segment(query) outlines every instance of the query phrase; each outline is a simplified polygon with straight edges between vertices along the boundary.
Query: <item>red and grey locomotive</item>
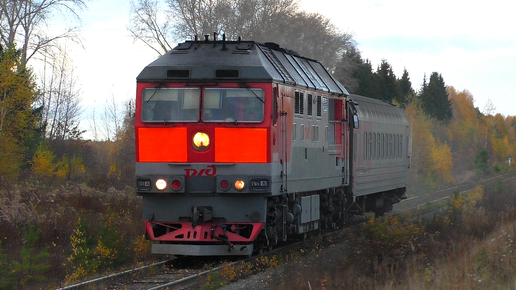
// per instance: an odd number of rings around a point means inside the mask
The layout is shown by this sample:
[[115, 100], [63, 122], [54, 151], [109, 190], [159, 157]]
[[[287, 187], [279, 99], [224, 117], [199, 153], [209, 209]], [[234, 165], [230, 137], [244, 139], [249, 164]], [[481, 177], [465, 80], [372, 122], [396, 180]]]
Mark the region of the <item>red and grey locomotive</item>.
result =
[[186, 41], [144, 68], [137, 78], [137, 96], [135, 120], [136, 152], [136, 192], [142, 196], [144, 221], [147, 237], [155, 242], [152, 247], [152, 253], [199, 256], [220, 255], [247, 255], [267, 249], [287, 239], [343, 224], [349, 215], [371, 212], [381, 215], [405, 197], [410, 150], [410, 132], [407, 120], [402, 110], [385, 102], [349, 94], [343, 85], [333, 78], [320, 63], [269, 43], [262, 44], [251, 41], [206, 41]]

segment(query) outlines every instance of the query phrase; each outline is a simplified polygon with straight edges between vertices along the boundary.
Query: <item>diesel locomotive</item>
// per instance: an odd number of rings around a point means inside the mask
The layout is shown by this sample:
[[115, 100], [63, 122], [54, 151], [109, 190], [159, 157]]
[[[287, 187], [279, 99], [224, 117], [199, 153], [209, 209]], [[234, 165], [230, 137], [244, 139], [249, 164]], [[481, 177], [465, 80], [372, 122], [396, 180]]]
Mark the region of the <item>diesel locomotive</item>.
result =
[[142, 197], [144, 222], [147, 238], [153, 241], [152, 252], [158, 254], [202, 256], [247, 255], [266, 250], [291, 238], [302, 238], [311, 233], [342, 226], [350, 216], [370, 212], [380, 215], [392, 209], [392, 205], [405, 198], [411, 146], [410, 128], [403, 110], [389, 103], [351, 94], [319, 62], [282, 48], [276, 44], [246, 41], [206, 40], [186, 41], [145, 67], [137, 78], [135, 122], [136, 157], [136, 192]]

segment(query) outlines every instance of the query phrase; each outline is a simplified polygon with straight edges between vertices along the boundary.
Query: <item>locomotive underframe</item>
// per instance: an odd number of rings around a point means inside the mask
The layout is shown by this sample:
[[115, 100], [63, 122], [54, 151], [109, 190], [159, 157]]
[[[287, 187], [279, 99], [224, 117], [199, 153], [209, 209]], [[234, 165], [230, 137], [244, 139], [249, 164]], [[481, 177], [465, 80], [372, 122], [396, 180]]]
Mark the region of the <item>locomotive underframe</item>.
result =
[[346, 224], [352, 215], [361, 215], [367, 212], [374, 212], [376, 216], [383, 216], [385, 212], [390, 212], [394, 204], [399, 202], [405, 198], [405, 188], [398, 189], [374, 194], [355, 197], [349, 191], [349, 187], [344, 187], [332, 188], [311, 192], [293, 193], [269, 198], [267, 210], [267, 219], [263, 235], [266, 235], [268, 244], [265, 246], [271, 246], [283, 241], [286, 241], [288, 237], [305, 237], [309, 234], [321, 231], [335, 229]]

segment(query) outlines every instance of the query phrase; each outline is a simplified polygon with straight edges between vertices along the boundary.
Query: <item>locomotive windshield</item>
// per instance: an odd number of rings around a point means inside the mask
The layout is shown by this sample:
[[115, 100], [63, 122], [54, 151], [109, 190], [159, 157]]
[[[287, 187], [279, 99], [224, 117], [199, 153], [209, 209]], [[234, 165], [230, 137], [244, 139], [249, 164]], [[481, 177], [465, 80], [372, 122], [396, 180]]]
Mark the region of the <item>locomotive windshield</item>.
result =
[[[204, 90], [203, 99], [202, 121], [209, 122], [262, 122], [264, 114], [264, 94], [263, 90], [246, 88], [240, 89], [232, 89], [208, 88]], [[142, 103], [142, 121], [147, 122], [199, 122], [201, 92], [199, 88], [149, 88], [143, 90]]]
[[179, 89], [171, 88], [152, 88], [150, 89], [144, 89], [142, 103], [142, 121], [159, 122], [179, 121], [186, 122], [197, 122], [199, 118], [200, 98], [200, 89], [184, 88]]
[[210, 122], [260, 122], [263, 120], [264, 110], [264, 92], [260, 89], [205, 89], [204, 95], [203, 112], [203, 121]]

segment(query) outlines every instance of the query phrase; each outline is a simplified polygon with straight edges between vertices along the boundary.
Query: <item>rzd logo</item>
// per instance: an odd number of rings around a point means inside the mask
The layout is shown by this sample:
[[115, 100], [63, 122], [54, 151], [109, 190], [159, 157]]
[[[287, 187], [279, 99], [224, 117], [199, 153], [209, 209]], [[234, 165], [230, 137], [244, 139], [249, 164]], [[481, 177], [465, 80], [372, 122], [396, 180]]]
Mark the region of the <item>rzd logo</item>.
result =
[[216, 174], [216, 167], [212, 165], [208, 166], [207, 167], [207, 168], [202, 169], [199, 171], [193, 168], [185, 169], [186, 179], [190, 179], [191, 176], [215, 176]]

